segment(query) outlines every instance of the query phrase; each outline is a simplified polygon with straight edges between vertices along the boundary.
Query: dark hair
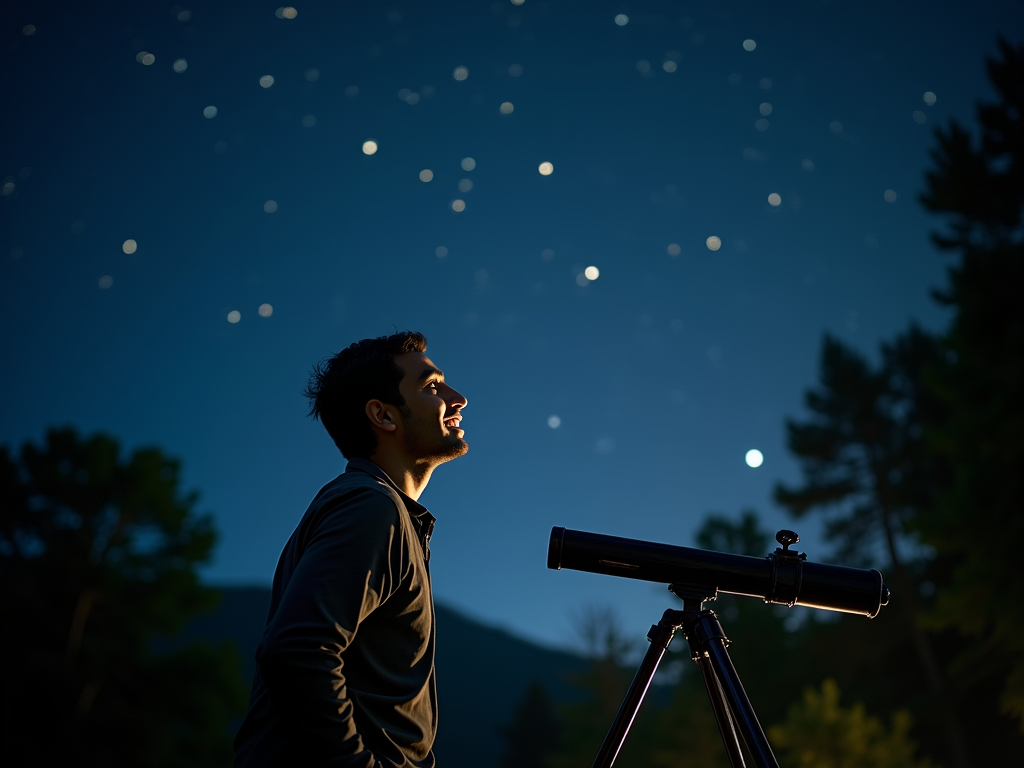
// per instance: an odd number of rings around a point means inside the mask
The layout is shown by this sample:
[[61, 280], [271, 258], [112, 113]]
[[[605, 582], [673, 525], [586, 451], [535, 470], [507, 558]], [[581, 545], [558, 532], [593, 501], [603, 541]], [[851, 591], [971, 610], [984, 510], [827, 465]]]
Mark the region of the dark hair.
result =
[[393, 360], [396, 355], [412, 352], [425, 352], [428, 340], [416, 331], [401, 331], [390, 335], [358, 341], [331, 357], [322, 360], [313, 367], [303, 393], [310, 401], [309, 415], [321, 422], [345, 458], [367, 458], [377, 450], [377, 439], [365, 412], [365, 404], [373, 398], [397, 406], [406, 415], [405, 402], [398, 388], [405, 371]]

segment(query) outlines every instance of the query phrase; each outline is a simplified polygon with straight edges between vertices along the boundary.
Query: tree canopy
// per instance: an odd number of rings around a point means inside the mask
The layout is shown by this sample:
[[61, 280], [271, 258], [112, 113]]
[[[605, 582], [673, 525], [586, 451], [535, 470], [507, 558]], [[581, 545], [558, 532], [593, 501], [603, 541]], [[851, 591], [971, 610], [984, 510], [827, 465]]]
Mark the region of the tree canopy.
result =
[[195, 568], [210, 559], [216, 537], [210, 516], [196, 513], [197, 495], [180, 491], [180, 465], [157, 449], [139, 449], [125, 458], [115, 440], [103, 434], [82, 438], [71, 428], [49, 430], [42, 445], [24, 444], [17, 453], [0, 447], [0, 572], [4, 586], [0, 598], [4, 658], [18, 662], [4, 665], [0, 687], [3, 691], [3, 756], [6, 765], [127, 765], [142, 766], [222, 764], [230, 759], [229, 721], [244, 708], [245, 693], [233, 649], [175, 645], [171, 640], [192, 616], [216, 607], [217, 592], [200, 584]]
[[932, 238], [939, 248], [956, 256], [945, 285], [934, 296], [953, 311], [948, 329], [930, 334], [914, 326], [881, 348], [877, 364], [839, 339], [826, 336], [822, 346], [819, 384], [806, 394], [807, 418], [787, 422], [789, 448], [802, 464], [802, 484], [777, 486], [775, 498], [797, 518], [814, 511], [825, 515], [825, 535], [836, 544], [835, 556], [857, 565], [877, 564], [891, 571], [892, 607], [903, 612], [930, 692], [940, 707], [949, 764], [964, 767], [977, 758], [977, 748], [967, 749], [966, 732], [988, 744], [1007, 743], [1006, 725], [995, 710], [977, 703], [990, 700], [991, 687], [1002, 688], [1001, 707], [1024, 727], [1024, 575], [1017, 550], [1024, 541], [1024, 500], [1021, 467], [1024, 432], [1020, 394], [1024, 389], [1024, 304], [1019, 297], [1024, 272], [1024, 47], [999, 41], [999, 56], [988, 62], [989, 76], [1000, 100], [979, 106], [980, 141], [955, 122], [938, 132], [922, 203], [948, 225]]
[[937, 145], [922, 202], [932, 212], [945, 218], [948, 227], [933, 236], [937, 246], [959, 257], [949, 271], [949, 284], [936, 295], [955, 312], [945, 339], [949, 362], [932, 383], [951, 415], [944, 423], [930, 425], [933, 448], [953, 467], [953, 479], [921, 526], [925, 539], [953, 563], [951, 578], [940, 590], [931, 625], [952, 628], [972, 637], [979, 656], [992, 652], [1014, 659], [1002, 698], [1003, 708], [1017, 717], [1024, 729], [1024, 568], [1020, 567], [1019, 547], [1024, 543], [1024, 409], [1020, 400], [1024, 384], [1024, 306], [1020, 296], [1024, 278], [1024, 45], [999, 41], [1000, 55], [988, 61], [988, 76], [1000, 100], [978, 106], [979, 140], [956, 122], [936, 134]]

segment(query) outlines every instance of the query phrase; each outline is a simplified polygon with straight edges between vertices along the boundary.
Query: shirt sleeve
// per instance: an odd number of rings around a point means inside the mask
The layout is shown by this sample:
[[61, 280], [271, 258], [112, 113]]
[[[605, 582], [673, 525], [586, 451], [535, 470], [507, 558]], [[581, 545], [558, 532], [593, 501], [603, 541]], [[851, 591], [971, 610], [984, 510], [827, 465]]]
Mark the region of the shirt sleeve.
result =
[[325, 510], [300, 542], [295, 567], [272, 621], [268, 624], [257, 652], [257, 660], [275, 707], [286, 718], [316, 763], [341, 768], [376, 768], [383, 765], [364, 745], [353, 720], [353, 704], [346, 689], [345, 654], [357, 633], [360, 623], [396, 589], [402, 578], [402, 564], [406, 555], [399, 511], [390, 497], [372, 488], [360, 488], [337, 500], [326, 502]]

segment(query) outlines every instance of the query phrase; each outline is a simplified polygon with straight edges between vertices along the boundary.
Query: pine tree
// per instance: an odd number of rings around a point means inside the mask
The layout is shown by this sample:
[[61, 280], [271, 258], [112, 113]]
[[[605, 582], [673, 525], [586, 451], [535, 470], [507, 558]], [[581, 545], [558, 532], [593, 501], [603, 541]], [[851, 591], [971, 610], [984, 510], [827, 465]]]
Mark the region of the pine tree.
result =
[[[955, 123], [939, 133], [923, 201], [930, 211], [948, 216], [949, 230], [933, 237], [938, 246], [960, 256], [938, 298], [953, 309], [950, 330], [935, 337], [913, 328], [884, 348], [878, 365], [830, 337], [823, 344], [820, 386], [806, 395], [809, 419], [788, 422], [789, 447], [802, 463], [804, 482], [800, 487], [777, 486], [776, 499], [798, 517], [815, 510], [826, 514], [826, 535], [838, 545], [836, 555], [856, 564], [880, 563], [891, 572], [892, 607], [903, 610], [934, 702], [945, 708], [946, 760], [957, 766], [970, 763], [954, 701], [959, 698], [977, 740], [979, 719], [988, 727], [985, 744], [1011, 744], [1014, 740], [994, 715], [966, 702], [986, 701], [990, 681], [1006, 676], [1002, 705], [1024, 723], [1024, 575], [1017, 550], [1024, 540], [1021, 455], [1024, 432], [1020, 394], [1024, 389], [1024, 305], [1019, 298], [1024, 266], [1024, 49], [1000, 42], [1001, 58], [989, 62], [989, 75], [1002, 101], [978, 108], [983, 138], [976, 146], [967, 131]], [[945, 643], [941, 659], [929, 631], [957, 632], [972, 638], [970, 643]], [[932, 598], [921, 587], [936, 589]]]
[[934, 515], [921, 522], [926, 541], [955, 563], [952, 580], [939, 591], [938, 609], [932, 616], [932, 626], [951, 627], [972, 638], [973, 657], [961, 661], [978, 669], [994, 657], [1009, 657], [1012, 667], [1001, 698], [1004, 710], [1015, 715], [1024, 730], [1024, 568], [1019, 564], [1024, 537], [1024, 414], [1021, 397], [1024, 387], [1024, 302], [1020, 299], [1024, 278], [1024, 46], [999, 41], [1000, 57], [988, 61], [988, 74], [1000, 100], [978, 106], [979, 143], [957, 122], [936, 133], [937, 145], [922, 202], [933, 213], [945, 216], [949, 229], [932, 237], [939, 247], [960, 257], [949, 271], [949, 286], [936, 296], [955, 312], [946, 340], [950, 363], [936, 386], [952, 417], [931, 430], [936, 449], [955, 469], [952, 486], [940, 499]]
[[941, 463], [929, 461], [920, 414], [937, 409], [922, 381], [942, 357], [937, 340], [912, 327], [896, 344], [883, 347], [882, 364], [873, 367], [866, 358], [830, 336], [825, 338], [822, 349], [819, 387], [808, 392], [804, 400], [810, 415], [805, 421], [787, 420], [788, 447], [801, 463], [804, 481], [800, 488], [778, 484], [774, 498], [798, 518], [816, 510], [826, 516], [825, 537], [837, 545], [835, 557], [857, 566], [882, 565], [889, 573], [893, 608], [905, 613], [928, 689], [943, 708], [951, 765], [967, 766], [969, 759], [962, 728], [934, 642], [920, 624], [919, 585], [914, 575], [916, 547], [913, 535], [937, 490], [943, 474]]

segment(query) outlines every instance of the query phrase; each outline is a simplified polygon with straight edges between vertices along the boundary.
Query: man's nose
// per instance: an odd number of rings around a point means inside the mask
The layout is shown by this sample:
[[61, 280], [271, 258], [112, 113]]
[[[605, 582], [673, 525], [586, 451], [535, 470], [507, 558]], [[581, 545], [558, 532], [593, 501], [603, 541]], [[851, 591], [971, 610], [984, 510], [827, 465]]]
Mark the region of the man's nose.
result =
[[448, 405], [451, 407], [465, 408], [467, 404], [467, 399], [459, 392], [450, 387], [450, 393], [448, 399]]

